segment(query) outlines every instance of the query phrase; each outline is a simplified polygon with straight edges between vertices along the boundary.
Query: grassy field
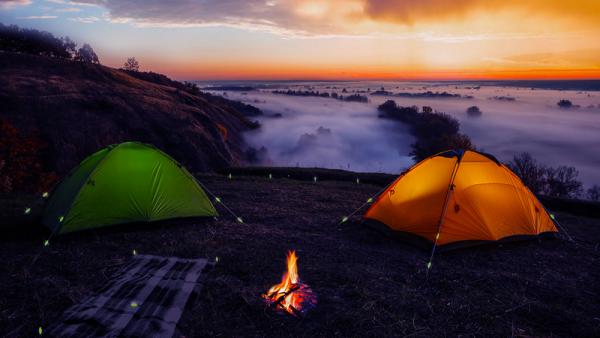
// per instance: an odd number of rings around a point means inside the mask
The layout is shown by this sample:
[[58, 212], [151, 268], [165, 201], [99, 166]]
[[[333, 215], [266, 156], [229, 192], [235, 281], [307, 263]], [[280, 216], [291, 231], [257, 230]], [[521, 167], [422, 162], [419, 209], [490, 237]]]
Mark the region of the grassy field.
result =
[[[179, 336], [424, 336], [600, 336], [600, 220], [557, 212], [557, 217], [576, 241], [552, 239], [482, 246], [437, 254], [429, 278], [424, 274], [429, 252], [404, 244], [363, 226], [358, 216], [339, 226], [339, 220], [382, 188], [377, 185], [332, 181], [298, 181], [276, 176], [271, 180], [257, 176], [236, 176], [200, 175], [199, 179], [245, 220], [244, 224], [237, 223], [219, 207], [222, 217], [190, 223], [115, 228], [99, 231], [92, 231], [54, 238], [47, 248], [42, 245], [46, 234], [33, 225], [19, 225], [23, 208], [35, 204], [35, 198], [24, 196], [6, 196], [1, 198], [4, 227], [11, 228], [0, 240], [0, 284], [0, 334], [7, 337], [35, 336], [39, 326], [45, 327], [59, 318], [65, 309], [81, 300], [92, 290], [102, 286], [114, 272], [130, 258], [133, 250], [146, 254], [186, 257], [219, 257], [218, 265], [207, 276], [202, 291], [187, 308], [179, 326]], [[300, 279], [312, 287], [318, 297], [318, 305], [305, 319], [275, 313], [264, 307], [260, 294], [279, 281], [285, 266], [285, 255], [288, 249], [297, 249]]]

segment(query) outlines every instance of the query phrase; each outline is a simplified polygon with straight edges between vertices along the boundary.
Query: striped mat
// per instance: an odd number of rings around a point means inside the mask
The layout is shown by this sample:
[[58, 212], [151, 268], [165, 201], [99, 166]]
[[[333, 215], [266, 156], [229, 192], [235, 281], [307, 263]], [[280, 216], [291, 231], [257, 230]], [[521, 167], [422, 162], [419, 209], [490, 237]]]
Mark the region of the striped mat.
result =
[[204, 270], [211, 265], [206, 259], [185, 259], [145, 255], [137, 255], [108, 281], [106, 285], [79, 304], [73, 306], [64, 312], [58, 323], [48, 329], [43, 335], [53, 337], [172, 337], [190, 295], [194, 290], [198, 291], [200, 286], [199, 278]]

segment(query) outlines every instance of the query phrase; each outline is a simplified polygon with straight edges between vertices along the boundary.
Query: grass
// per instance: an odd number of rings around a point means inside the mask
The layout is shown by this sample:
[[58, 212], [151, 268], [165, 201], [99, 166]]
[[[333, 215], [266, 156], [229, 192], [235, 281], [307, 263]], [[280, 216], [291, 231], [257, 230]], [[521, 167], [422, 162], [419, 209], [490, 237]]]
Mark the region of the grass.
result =
[[[480, 246], [436, 255], [429, 278], [425, 274], [428, 252], [406, 245], [363, 226], [357, 216], [340, 225], [341, 218], [380, 190], [381, 186], [335, 181], [296, 181], [275, 175], [271, 181], [265, 177], [202, 175], [198, 178], [244, 219], [244, 224], [238, 223], [219, 206], [221, 218], [181, 224], [115, 228], [56, 237], [47, 248], [42, 246], [46, 234], [23, 225], [0, 240], [0, 284], [0, 331], [7, 337], [34, 336], [39, 326], [44, 327], [58, 319], [63, 311], [106, 282], [112, 273], [129, 259], [134, 249], [139, 253], [183, 257], [219, 257], [219, 262], [207, 277], [201, 293], [187, 308], [179, 325], [179, 336], [455, 336], [459, 335], [510, 336], [600, 336], [600, 272], [599, 266], [600, 220], [556, 213], [562, 224], [577, 241], [573, 242], [555, 239]], [[314, 290], [318, 297], [318, 305], [306, 318], [298, 319], [267, 310], [260, 297], [271, 285], [278, 283], [285, 268], [285, 254], [290, 248], [297, 251], [300, 278]], [[23, 197], [12, 201], [15, 213], [31, 200]]]

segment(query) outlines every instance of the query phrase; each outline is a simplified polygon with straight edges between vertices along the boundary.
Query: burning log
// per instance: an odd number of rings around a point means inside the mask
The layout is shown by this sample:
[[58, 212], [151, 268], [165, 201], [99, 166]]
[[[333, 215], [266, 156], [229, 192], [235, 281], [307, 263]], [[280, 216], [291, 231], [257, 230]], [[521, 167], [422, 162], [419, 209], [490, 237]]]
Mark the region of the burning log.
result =
[[290, 251], [287, 256], [287, 272], [283, 275], [281, 283], [272, 286], [267, 292], [262, 295], [269, 307], [274, 308], [279, 311], [286, 312], [294, 316], [299, 317], [304, 316], [311, 309], [317, 305], [317, 297], [309, 286], [301, 282], [298, 275], [297, 266], [297, 257], [294, 251]]

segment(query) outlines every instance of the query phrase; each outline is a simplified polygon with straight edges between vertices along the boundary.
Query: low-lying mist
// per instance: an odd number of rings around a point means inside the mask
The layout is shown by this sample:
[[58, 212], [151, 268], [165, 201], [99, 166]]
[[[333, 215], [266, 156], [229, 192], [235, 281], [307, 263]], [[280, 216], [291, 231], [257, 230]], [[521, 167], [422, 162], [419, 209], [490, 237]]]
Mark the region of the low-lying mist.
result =
[[[266, 113], [259, 120], [263, 127], [246, 134], [247, 142], [255, 148], [266, 147], [270, 164], [281, 166], [321, 167], [364, 171], [397, 173], [414, 163], [409, 155], [414, 138], [400, 122], [378, 118], [377, 106], [390, 99], [403, 106], [431, 106], [435, 111], [445, 112], [457, 118], [461, 124], [461, 132], [468, 134], [477, 148], [493, 154], [503, 161], [509, 161], [517, 153], [530, 152], [539, 162], [554, 166], [561, 165], [575, 166], [579, 171], [579, 178], [587, 186], [600, 183], [600, 92], [566, 91], [496, 86], [476, 86], [465, 84], [384, 82], [326, 82], [303, 83], [273, 83], [259, 90], [226, 92], [227, 97], [257, 106]], [[292, 96], [273, 94], [274, 89], [328, 92], [347, 95], [358, 93], [369, 98], [369, 103], [347, 102], [340, 100], [310, 96]], [[479, 117], [468, 116], [466, 109], [476, 105], [482, 113]], [[561, 99], [571, 100], [575, 107], [564, 109], [556, 104]], [[436, 96], [426, 92], [460, 94], [453, 97]], [[370, 95], [377, 90], [384, 95]]]

